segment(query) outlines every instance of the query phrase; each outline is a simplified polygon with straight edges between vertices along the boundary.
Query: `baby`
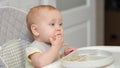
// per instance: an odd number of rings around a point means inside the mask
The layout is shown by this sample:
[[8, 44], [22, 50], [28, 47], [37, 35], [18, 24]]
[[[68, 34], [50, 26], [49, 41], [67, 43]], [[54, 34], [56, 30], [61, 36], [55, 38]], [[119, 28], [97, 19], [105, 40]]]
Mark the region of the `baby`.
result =
[[48, 5], [38, 5], [40, 6], [33, 7], [29, 12], [27, 16], [27, 24], [28, 28], [32, 34], [34, 39], [34, 40], [30, 46], [26, 48], [26, 53], [27, 59], [26, 64], [26, 68], [41, 68], [47, 65], [48, 65], [58, 59], [60, 58], [58, 57], [63, 57], [70, 53], [71, 52], [75, 50], [75, 48], [73, 47], [69, 47], [65, 48], [64, 53], [60, 55], [59, 56], [59, 52], [64, 45], [65, 47], [64, 42], [63, 35], [62, 18], [60, 13], [55, 7]]

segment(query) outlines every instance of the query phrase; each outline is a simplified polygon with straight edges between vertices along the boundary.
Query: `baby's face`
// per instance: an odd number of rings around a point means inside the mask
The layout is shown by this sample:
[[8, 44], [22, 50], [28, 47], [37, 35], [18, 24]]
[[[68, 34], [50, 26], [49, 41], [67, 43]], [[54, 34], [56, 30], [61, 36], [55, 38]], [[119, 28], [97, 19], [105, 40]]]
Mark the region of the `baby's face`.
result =
[[39, 35], [39, 40], [47, 43], [50, 43], [49, 37], [58, 36], [63, 37], [63, 31], [62, 22], [62, 18], [60, 12], [56, 10], [51, 10], [53, 11], [46, 11], [43, 13], [43, 17], [41, 19], [43, 20], [39, 21], [38, 19], [38, 24], [37, 22]]

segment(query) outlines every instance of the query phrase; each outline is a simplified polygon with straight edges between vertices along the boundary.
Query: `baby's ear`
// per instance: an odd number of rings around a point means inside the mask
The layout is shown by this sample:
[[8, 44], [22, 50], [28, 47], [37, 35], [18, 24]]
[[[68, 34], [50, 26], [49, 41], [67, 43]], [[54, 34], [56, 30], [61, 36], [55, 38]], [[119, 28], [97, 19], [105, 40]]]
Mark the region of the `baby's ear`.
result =
[[39, 36], [38, 27], [36, 24], [32, 24], [31, 26], [31, 30], [34, 36]]

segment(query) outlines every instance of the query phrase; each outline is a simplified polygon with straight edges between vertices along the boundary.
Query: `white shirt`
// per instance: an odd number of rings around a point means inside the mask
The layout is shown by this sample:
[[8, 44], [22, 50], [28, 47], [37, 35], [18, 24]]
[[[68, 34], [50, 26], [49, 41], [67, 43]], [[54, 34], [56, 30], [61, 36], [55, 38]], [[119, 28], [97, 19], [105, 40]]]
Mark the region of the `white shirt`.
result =
[[26, 62], [26, 66], [24, 67], [29, 68], [34, 68], [33, 63], [32, 65], [31, 59], [28, 58], [30, 55], [36, 52], [44, 53], [44, 52], [48, 51], [48, 50], [50, 47], [50, 45], [48, 45], [42, 42], [36, 41], [34, 41], [30, 46], [26, 48], [26, 58], [27, 56], [26, 60], [27, 58]]

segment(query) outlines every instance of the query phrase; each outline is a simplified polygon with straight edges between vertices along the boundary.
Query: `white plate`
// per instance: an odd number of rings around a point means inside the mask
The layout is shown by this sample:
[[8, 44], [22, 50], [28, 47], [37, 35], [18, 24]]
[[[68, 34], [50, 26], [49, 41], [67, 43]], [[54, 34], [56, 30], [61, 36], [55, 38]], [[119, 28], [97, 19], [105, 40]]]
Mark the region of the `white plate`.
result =
[[[91, 68], [102, 67], [107, 68], [107, 67], [111, 68], [108, 66], [112, 66], [110, 65], [112, 64], [114, 59], [113, 59], [112, 55], [113, 54], [107, 51], [94, 49], [90, 50], [92, 49], [77, 49], [77, 50], [68, 55], [62, 59], [61, 58], [62, 65], [66, 67], [67, 68]], [[84, 60], [80, 61], [78, 61], [80, 58], [78, 59], [76, 61], [72, 61], [64, 60], [70, 58], [72, 56], [73, 56], [76, 55], [79, 56], [77, 58], [80, 56], [77, 55], [86, 55], [84, 57], [80, 57], [82, 58], [84, 58]], [[86, 60], [87, 59], [89, 60]]]

